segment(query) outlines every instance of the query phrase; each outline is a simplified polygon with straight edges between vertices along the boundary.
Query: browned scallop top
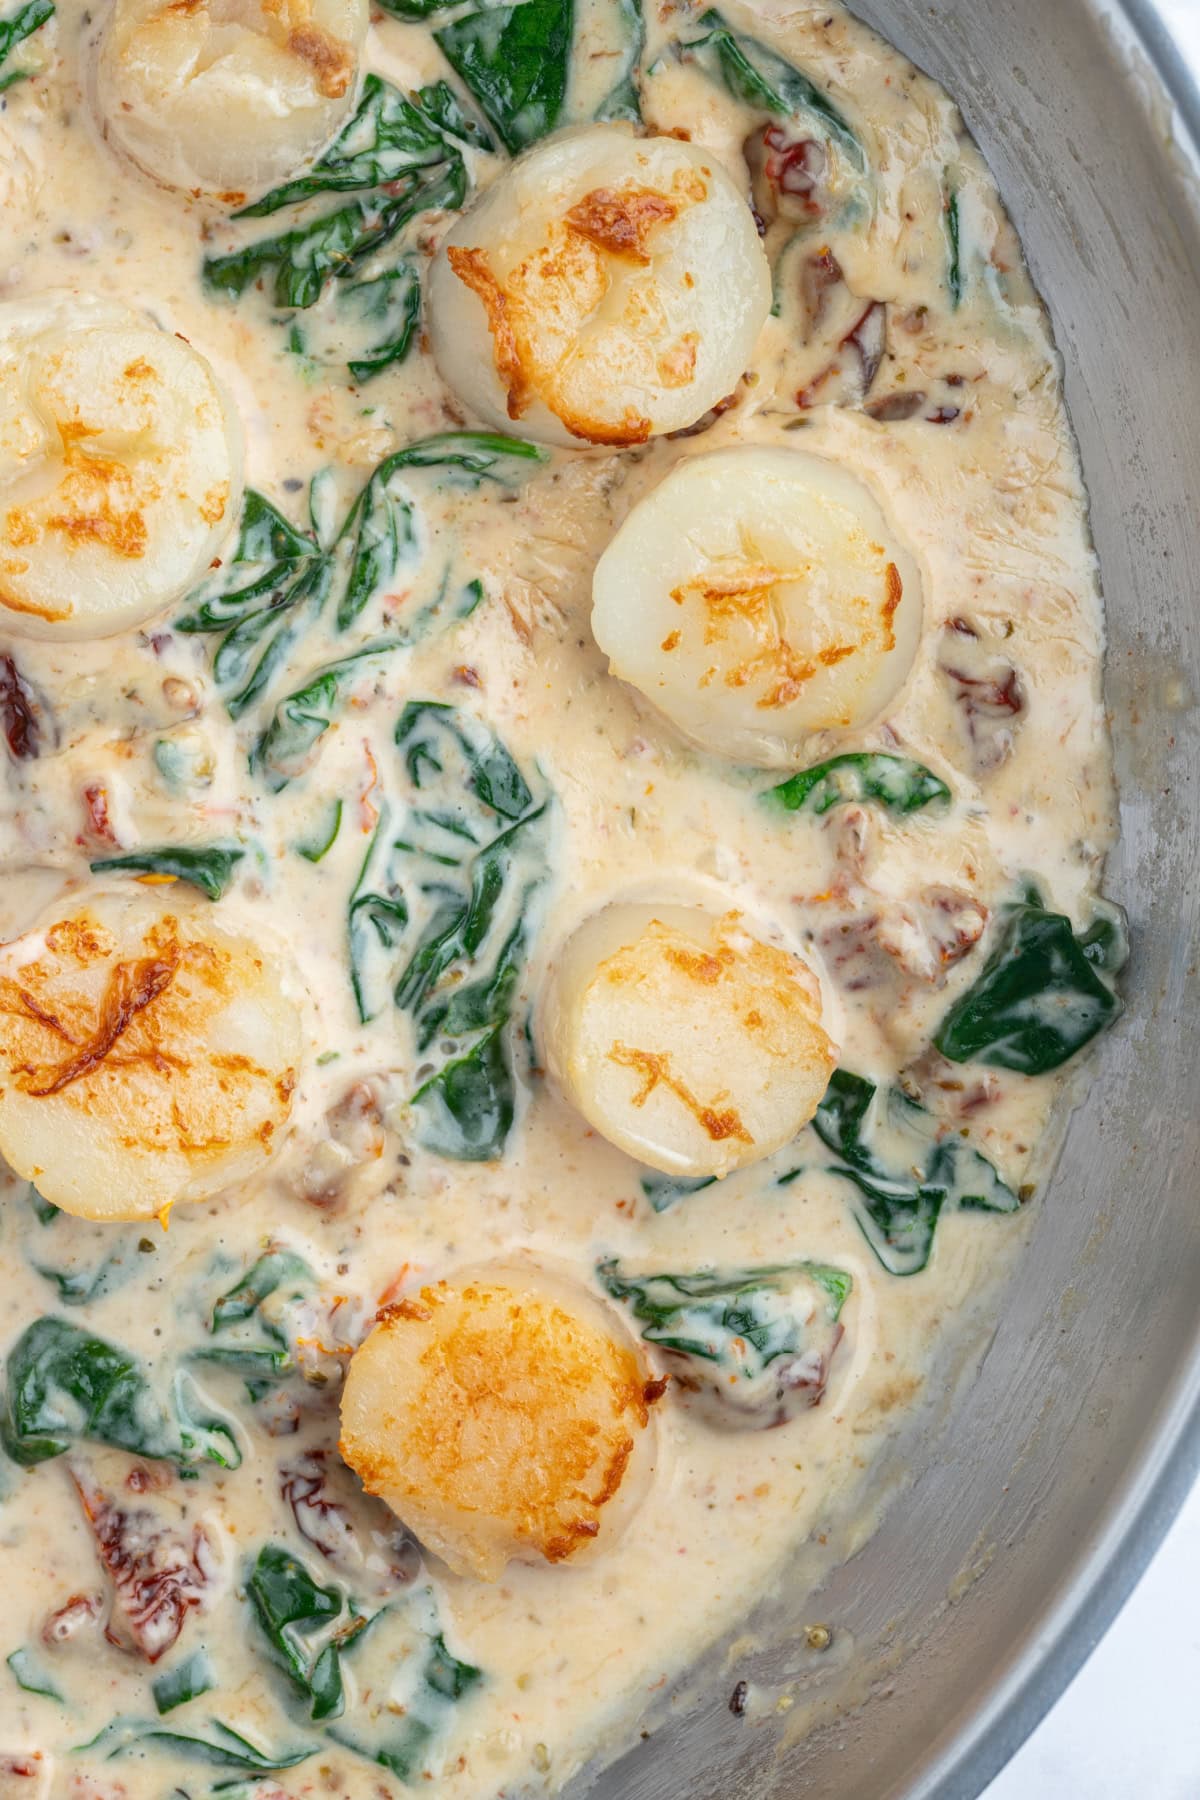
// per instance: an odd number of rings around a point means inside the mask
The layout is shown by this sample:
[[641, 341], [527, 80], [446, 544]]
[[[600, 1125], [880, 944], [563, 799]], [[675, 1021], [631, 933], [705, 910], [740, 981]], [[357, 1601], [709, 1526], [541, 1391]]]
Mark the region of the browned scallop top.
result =
[[348, 1389], [341, 1449], [369, 1491], [385, 1496], [404, 1516], [405, 1499], [415, 1498], [425, 1511], [502, 1521], [516, 1541], [555, 1563], [598, 1534], [602, 1510], [615, 1496], [661, 1383], [648, 1380], [634, 1350], [551, 1298], [492, 1282], [474, 1281], [460, 1288], [441, 1282], [384, 1309], [372, 1336], [357, 1357], [373, 1365], [369, 1401], [366, 1386]]

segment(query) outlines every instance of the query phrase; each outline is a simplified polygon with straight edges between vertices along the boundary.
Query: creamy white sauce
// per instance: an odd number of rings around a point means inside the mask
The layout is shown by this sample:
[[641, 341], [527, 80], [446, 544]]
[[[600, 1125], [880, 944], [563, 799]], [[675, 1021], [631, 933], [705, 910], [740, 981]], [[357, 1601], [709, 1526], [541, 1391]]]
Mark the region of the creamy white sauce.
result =
[[[418, 602], [433, 595], [447, 550], [486, 593], [472, 616], [379, 659], [322, 739], [310, 769], [276, 795], [247, 772], [262, 715], [231, 723], [213, 681], [208, 640], [172, 632], [170, 614], [140, 632], [91, 644], [1, 643], [44, 704], [42, 756], [8, 762], [0, 805], [0, 927], [13, 936], [56, 899], [85, 890], [90, 858], [143, 844], [237, 838], [250, 848], [219, 911], [231, 927], [285, 946], [303, 979], [306, 1045], [287, 1144], [265, 1178], [152, 1226], [37, 1220], [21, 1181], [5, 1179], [1, 1316], [7, 1345], [42, 1313], [57, 1313], [130, 1350], [164, 1383], [206, 1336], [211, 1305], [272, 1242], [296, 1250], [345, 1304], [323, 1326], [337, 1337], [282, 1393], [272, 1436], [237, 1373], [193, 1365], [202, 1390], [233, 1421], [245, 1458], [236, 1472], [201, 1462], [192, 1481], [89, 1442], [27, 1471], [5, 1464], [0, 1546], [7, 1596], [0, 1657], [25, 1647], [65, 1701], [27, 1693], [0, 1668], [0, 1794], [95, 1800], [206, 1794], [223, 1773], [157, 1745], [77, 1749], [117, 1718], [155, 1720], [151, 1682], [203, 1644], [218, 1685], [162, 1722], [183, 1733], [218, 1719], [270, 1753], [314, 1744], [314, 1757], [244, 1790], [269, 1796], [400, 1794], [401, 1783], [313, 1727], [256, 1635], [241, 1585], [247, 1557], [269, 1538], [288, 1544], [322, 1583], [343, 1579], [365, 1607], [433, 1585], [447, 1644], [484, 1676], [444, 1717], [415, 1774], [454, 1800], [555, 1788], [592, 1755], [621, 1746], [666, 1682], [745, 1614], [796, 1546], [873, 1509], [871, 1459], [920, 1399], [934, 1350], [977, 1333], [1023, 1235], [1020, 1219], [945, 1209], [928, 1269], [904, 1280], [883, 1271], [854, 1222], [848, 1183], [812, 1167], [784, 1186], [776, 1176], [812, 1159], [810, 1141], [653, 1213], [632, 1162], [592, 1133], [525, 1058], [517, 1124], [500, 1162], [454, 1163], [420, 1150], [408, 1106], [421, 1061], [406, 1014], [388, 1005], [362, 1027], [347, 983], [346, 908], [380, 803], [404, 797], [391, 735], [404, 699], [448, 699], [486, 722], [553, 794], [551, 867], [515, 1018], [535, 1009], [554, 950], [581, 919], [615, 898], [739, 908], [762, 935], [804, 951], [821, 975], [841, 1065], [884, 1083], [905, 1069], [939, 1118], [987, 1155], [1013, 1187], [1037, 1186], [1061, 1081], [930, 1061], [929, 1034], [982, 960], [978, 946], [945, 974], [932, 935], [949, 910], [981, 925], [1028, 875], [1080, 929], [1087, 923], [1114, 817], [1099, 680], [1103, 630], [1084, 497], [1048, 327], [995, 189], [948, 98], [837, 5], [729, 14], [769, 35], [850, 118], [868, 153], [867, 199], [834, 207], [783, 263], [828, 249], [846, 278], [806, 345], [796, 277], [731, 407], [699, 434], [623, 452], [557, 451], [510, 491], [440, 492], [413, 478], [432, 546], [411, 574]], [[338, 1383], [345, 1354], [398, 1284], [520, 1253], [590, 1281], [600, 1257], [671, 1271], [816, 1259], [847, 1271], [855, 1283], [822, 1405], [774, 1431], [721, 1431], [670, 1394], [658, 1407], [658, 1468], [620, 1543], [578, 1567], [512, 1565], [494, 1586], [416, 1565], [391, 1514], [342, 1485], [367, 1562], [345, 1575], [300, 1534], [278, 1474], [315, 1448], [336, 1461]], [[952, 808], [898, 819], [869, 804], [774, 820], [753, 799], [768, 780], [686, 748], [609, 673], [589, 634], [590, 571], [628, 510], [682, 457], [742, 443], [804, 447], [858, 473], [921, 568], [925, 626], [908, 680], [881, 720], [847, 741], [819, 733], [796, 767], [851, 747], [892, 750], [928, 765], [953, 788]], [[76, 0], [60, 0], [46, 72], [11, 91], [0, 119], [0, 298], [62, 288], [112, 297], [189, 340], [211, 362], [242, 417], [247, 481], [299, 521], [309, 477], [331, 467], [342, 507], [392, 448], [464, 422], [424, 346], [361, 390], [299, 364], [257, 297], [226, 306], [204, 293], [200, 256], [228, 231], [218, 210], [150, 183], [102, 141], [85, 90], [96, 23]], [[174, 1647], [155, 1665], [104, 1638], [110, 1597], [71, 1472], [154, 1509], [182, 1542], [202, 1523], [205, 1580]], [[745, 189], [748, 115], [694, 68], [668, 62], [646, 81], [646, 122], [703, 144]], [[842, 337], [871, 299], [886, 304], [886, 349], [868, 401], [921, 391], [914, 416], [889, 423], [864, 413]], [[446, 72], [426, 29], [376, 17], [364, 63], [405, 87]], [[287, 686], [389, 628], [378, 602], [335, 646], [319, 629], [294, 646]], [[971, 717], [949, 668], [1021, 687], [1021, 712]], [[109, 1291], [67, 1308], [37, 1267], [87, 1271], [117, 1256]], [[956, 311], [946, 297], [945, 171], [957, 190], [964, 294]], [[342, 829], [318, 864], [295, 853], [340, 798]], [[80, 1595], [95, 1601], [75, 1635], [58, 1642], [45, 1621]], [[173, 742], [198, 778], [169, 786], [154, 752]], [[648, 69], [686, 16], [649, 20]], [[453, 219], [432, 214], [416, 230], [426, 256]], [[110, 840], [100, 834], [87, 789], [103, 788]], [[162, 1488], [133, 1497], [128, 1477], [145, 1466]], [[363, 1697], [347, 1653], [348, 1728]], [[598, 2], [585, 27], [602, 44], [608, 14]], [[795, 396], [842, 359], [803, 410]], [[501, 165], [475, 157], [481, 183]]]

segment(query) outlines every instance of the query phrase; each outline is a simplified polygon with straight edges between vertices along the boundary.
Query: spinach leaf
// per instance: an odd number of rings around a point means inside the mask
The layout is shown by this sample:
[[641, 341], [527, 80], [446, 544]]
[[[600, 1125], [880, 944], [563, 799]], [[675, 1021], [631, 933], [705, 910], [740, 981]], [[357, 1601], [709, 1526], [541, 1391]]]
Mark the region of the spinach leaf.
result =
[[344, 1709], [344, 1689], [340, 1658], [343, 1649], [369, 1624], [369, 1619], [353, 1610], [340, 1587], [321, 1588], [297, 1559], [279, 1545], [267, 1544], [261, 1548], [245, 1588], [259, 1625], [272, 1648], [276, 1660], [311, 1703], [311, 1718], [316, 1721], [339, 1717]]
[[396, 847], [389, 842], [390, 811], [385, 803], [367, 849], [348, 905], [348, 966], [352, 991], [359, 1022], [365, 1024], [375, 1017], [384, 1001], [379, 995], [381, 969], [390, 965], [390, 954], [400, 942], [409, 921], [409, 908], [399, 882], [394, 852]]
[[19, 6], [14, 13], [0, 16], [0, 93], [28, 77], [31, 71], [16, 65], [5, 67], [11, 55], [54, 15], [56, 9], [53, 0], [27, 0], [26, 4]]
[[[420, 89], [413, 97], [413, 102], [446, 134], [473, 148], [487, 152], [495, 151], [494, 143], [480, 122], [466, 114], [449, 83], [439, 80]], [[636, 4], [638, 0], [624, 0], [628, 4]]]
[[90, 1267], [74, 1268], [56, 1268], [38, 1263], [33, 1264], [38, 1274], [57, 1288], [60, 1301], [67, 1306], [84, 1305], [115, 1290], [133, 1274], [133, 1261], [127, 1249], [104, 1258]]
[[239, 218], [262, 217], [326, 192], [353, 192], [405, 181], [414, 171], [445, 162], [448, 150], [440, 129], [396, 89], [373, 72], [366, 74], [357, 110], [322, 156], [304, 174], [270, 191], [267, 195], [232, 216]]
[[200, 1648], [174, 1667], [155, 1679], [151, 1689], [157, 1713], [161, 1716], [213, 1689], [217, 1683], [216, 1672], [206, 1649]]
[[184, 633], [219, 634], [220, 640], [213, 658], [213, 676], [225, 691], [225, 704], [233, 719], [241, 716], [269, 686], [294, 641], [320, 614], [332, 584], [332, 559], [315, 537], [296, 528], [261, 494], [247, 489], [237, 545], [227, 566], [189, 595], [190, 610], [176, 621], [176, 629]]
[[[422, 1116], [421, 1141], [440, 1154], [472, 1162], [500, 1155], [515, 1116], [515, 1090], [508, 1039], [512, 1012], [528, 950], [529, 908], [545, 867], [536, 843], [548, 801], [536, 800], [528, 781], [505, 746], [482, 725], [438, 702], [411, 702], [398, 720], [395, 739], [415, 794], [395, 848], [408, 858], [412, 904], [420, 901], [426, 918], [395, 983], [393, 1000], [412, 1015], [418, 1052], [438, 1046], [442, 1065], [428, 1074], [412, 1098]], [[432, 807], [418, 803], [420, 795], [435, 788], [442, 803]]]
[[5, 1660], [17, 1684], [23, 1691], [49, 1699], [61, 1704], [66, 1704], [66, 1698], [27, 1647], [23, 1646], [11, 1652]]
[[[407, 355], [414, 337], [420, 306], [419, 281], [414, 264], [405, 259], [361, 277], [366, 262], [389, 247], [422, 211], [461, 208], [467, 193], [467, 172], [457, 140], [468, 122], [437, 93], [425, 105], [415, 104], [378, 75], [368, 73], [356, 111], [329, 148], [305, 173], [278, 187], [234, 216], [239, 220], [256, 219], [299, 207], [298, 222], [278, 235], [261, 238], [204, 260], [204, 277], [211, 290], [235, 300], [271, 274], [273, 304], [291, 314], [314, 307], [331, 282], [338, 284], [338, 336], [367, 337], [360, 350], [340, 351], [353, 379], [362, 382]], [[333, 194], [354, 194], [351, 203], [312, 215], [312, 202]], [[289, 341], [294, 351], [309, 354], [305, 332], [292, 322]], [[443, 128], [438, 113], [453, 122]]]
[[755, 38], [732, 30], [718, 11], [709, 9], [697, 22], [698, 34], [681, 45], [681, 53], [715, 75], [735, 99], [759, 111], [779, 117], [806, 115], [815, 121], [860, 171], [866, 168], [865, 150], [850, 124], [824, 92], [796, 67]]
[[263, 775], [270, 792], [279, 792], [308, 766], [316, 743], [334, 722], [335, 714], [360, 677], [362, 662], [388, 654], [401, 646], [403, 639], [391, 638], [368, 643], [347, 656], [316, 671], [302, 686], [279, 700], [251, 754], [251, 768]]
[[[357, 622], [369, 604], [385, 591], [403, 562], [419, 561], [424, 542], [416, 494], [404, 485], [405, 475], [435, 470], [437, 484], [473, 489], [486, 480], [509, 486], [548, 455], [540, 446], [498, 434], [466, 431], [436, 434], [403, 447], [382, 461], [353, 499], [339, 528], [329, 481], [320, 473], [309, 487], [310, 530], [296, 528], [261, 493], [247, 491], [237, 546], [228, 564], [189, 596], [187, 612], [175, 622], [179, 632], [218, 636], [212, 670], [231, 716], [237, 720], [264, 697], [285, 665], [294, 642], [318, 622], [336, 590], [334, 627], [341, 633]], [[409, 642], [433, 625], [462, 616], [478, 602], [482, 589], [470, 582], [455, 613], [444, 605], [448, 576], [435, 600], [392, 635], [316, 672], [308, 684], [285, 697], [258, 741], [255, 760], [280, 786], [293, 777], [289, 765], [302, 759], [332, 722], [331, 707], [342, 697], [356, 660]]]
[[249, 1318], [261, 1307], [263, 1301], [286, 1286], [294, 1286], [301, 1291], [307, 1291], [316, 1281], [309, 1266], [299, 1255], [285, 1249], [275, 1248], [261, 1256], [237, 1283], [214, 1303], [211, 1325], [213, 1332]]
[[760, 797], [767, 805], [794, 813], [805, 809], [819, 817], [840, 804], [875, 800], [895, 813], [908, 814], [937, 801], [949, 801], [950, 789], [921, 763], [879, 752], [848, 752], [803, 770], [764, 792]]
[[88, 865], [93, 873], [128, 871], [186, 883], [197, 888], [211, 901], [220, 900], [231, 883], [236, 866], [246, 854], [242, 847], [225, 842], [202, 845], [147, 848], [117, 856], [94, 860]]
[[653, 1211], [659, 1213], [666, 1211], [681, 1198], [714, 1184], [717, 1177], [688, 1178], [672, 1176], [652, 1169], [644, 1169], [640, 1177], [640, 1186]]
[[344, 363], [354, 381], [362, 384], [386, 368], [403, 362], [411, 349], [419, 325], [421, 295], [419, 275], [414, 262], [405, 257], [379, 274], [350, 283], [339, 290], [338, 303], [330, 318], [312, 317], [302, 325], [297, 317], [291, 320], [287, 347], [314, 372]]
[[351, 506], [339, 537], [351, 545], [349, 574], [337, 608], [337, 627], [342, 631], [354, 622], [372, 597], [385, 589], [405, 555], [414, 554], [418, 543], [412, 502], [397, 478], [410, 469], [444, 468], [471, 487], [486, 479], [502, 483], [514, 481], [523, 463], [544, 461], [546, 453], [531, 442], [482, 432], [453, 432], [430, 437], [394, 452], [375, 469]]
[[1043, 1074], [1062, 1065], [1119, 1015], [1122, 1003], [1097, 966], [1097, 954], [1106, 958], [1118, 938], [1111, 920], [1105, 918], [1082, 939], [1075, 937], [1069, 919], [1033, 902], [1010, 907], [987, 961], [973, 984], [954, 1002], [933, 1036], [934, 1047], [951, 1062], [977, 1061], [1028, 1075]]
[[622, 120], [641, 125], [642, 114], [638, 75], [646, 40], [642, 0], [615, 0], [614, 21], [620, 29], [624, 46], [619, 76], [595, 113], [597, 120], [603, 122]]
[[383, 1726], [378, 1735], [368, 1735], [368, 1721], [354, 1720], [354, 1729], [340, 1724], [329, 1729], [329, 1736], [337, 1743], [381, 1765], [400, 1780], [409, 1783], [421, 1772], [424, 1758], [436, 1739], [443, 1735], [454, 1707], [480, 1683], [483, 1671], [453, 1655], [446, 1643], [433, 1590], [427, 1587], [413, 1592], [403, 1606], [388, 1608], [374, 1620], [354, 1656], [360, 1691], [372, 1695], [371, 1722]]
[[598, 1279], [612, 1298], [626, 1303], [643, 1327], [641, 1337], [688, 1365], [680, 1381], [725, 1414], [740, 1413], [739, 1423], [771, 1424], [820, 1400], [842, 1331], [838, 1320], [853, 1283], [849, 1274], [826, 1265], [808, 1262], [720, 1272], [628, 1274], [614, 1258], [598, 1264]]
[[339, 834], [343, 816], [343, 801], [339, 798], [332, 803], [322, 823], [315, 828], [312, 836], [294, 843], [293, 847], [301, 857], [313, 864], [319, 863], [331, 849]]
[[409, 22], [419, 22], [461, 4], [461, 0], [378, 0], [383, 11], [399, 19]]
[[192, 1418], [188, 1385], [182, 1377], [175, 1378], [170, 1408], [159, 1400], [140, 1365], [130, 1354], [60, 1318], [45, 1315], [27, 1327], [9, 1353], [3, 1414], [0, 1418], [0, 1438], [10, 1458], [25, 1467], [65, 1453], [77, 1438], [93, 1439], [150, 1459], [190, 1463], [207, 1459], [235, 1469], [241, 1456], [227, 1427], [219, 1421]]
[[574, 0], [520, 0], [516, 5], [482, 8], [433, 33], [435, 40], [510, 154], [514, 155], [554, 130], [559, 121], [567, 91], [574, 26]]
[[529, 908], [546, 866], [540, 844], [548, 801], [537, 797], [510, 752], [485, 726], [442, 702], [408, 702], [396, 726], [395, 739], [410, 790], [409, 804], [397, 823], [386, 803], [349, 900], [350, 980], [359, 1017], [365, 1023], [379, 1012], [385, 975], [392, 970], [394, 1004], [411, 1014], [418, 1053], [431, 1053], [412, 1101], [421, 1116], [420, 1140], [441, 1154], [475, 1162], [498, 1156], [514, 1120], [515, 1091], [509, 1044], [511, 1017], [529, 946]]
[[[819, 1139], [842, 1160], [831, 1171], [853, 1182], [861, 1195], [855, 1218], [882, 1265], [895, 1275], [914, 1275], [928, 1264], [938, 1217], [946, 1204], [975, 1211], [1012, 1212], [1020, 1206], [1018, 1196], [1004, 1183], [989, 1160], [958, 1136], [940, 1135], [937, 1123], [920, 1105], [895, 1088], [886, 1095], [884, 1120], [875, 1119], [876, 1086], [864, 1077], [836, 1069], [812, 1124]], [[869, 1142], [877, 1123], [890, 1132], [897, 1169], [882, 1160]]]
[[270, 1381], [290, 1374], [295, 1366], [292, 1338], [288, 1328], [288, 1314], [297, 1302], [306, 1301], [316, 1288], [316, 1278], [307, 1263], [295, 1253], [277, 1246], [264, 1253], [228, 1292], [215, 1301], [209, 1327], [213, 1336], [233, 1332], [233, 1340], [193, 1350], [192, 1359], [220, 1364]]
[[43, 1227], [49, 1225], [62, 1216], [61, 1209], [47, 1200], [39, 1193], [34, 1184], [29, 1183], [26, 1193], [27, 1201], [38, 1223]]
[[[295, 1767], [317, 1751], [318, 1745], [310, 1744], [277, 1753], [265, 1752], [234, 1729], [215, 1719], [209, 1720], [207, 1736], [201, 1736], [151, 1722], [116, 1718], [87, 1744], [75, 1746], [76, 1751], [105, 1750], [107, 1760], [112, 1760], [144, 1745], [159, 1746], [182, 1758], [245, 1774], [265, 1774]], [[226, 1787], [222, 1781], [214, 1791]]]
[[965, 290], [965, 279], [961, 257], [960, 231], [961, 225], [958, 191], [947, 183], [944, 189], [943, 216], [947, 245], [947, 285], [950, 296], [952, 310], [957, 310], [961, 303]]

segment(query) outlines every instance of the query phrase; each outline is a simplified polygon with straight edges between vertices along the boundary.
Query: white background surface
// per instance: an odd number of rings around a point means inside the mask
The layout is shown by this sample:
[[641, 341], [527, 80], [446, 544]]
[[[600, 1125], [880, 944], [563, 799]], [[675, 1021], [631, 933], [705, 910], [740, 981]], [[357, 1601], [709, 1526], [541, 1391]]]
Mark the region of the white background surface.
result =
[[[1037, 1730], [987, 1790], [982, 1800], [1200, 1800], [1200, 1489], [1196, 1487], [1141, 1582], [1097, 1650]], [[1158, 0], [1159, 7], [1200, 72], [1200, 0]]]

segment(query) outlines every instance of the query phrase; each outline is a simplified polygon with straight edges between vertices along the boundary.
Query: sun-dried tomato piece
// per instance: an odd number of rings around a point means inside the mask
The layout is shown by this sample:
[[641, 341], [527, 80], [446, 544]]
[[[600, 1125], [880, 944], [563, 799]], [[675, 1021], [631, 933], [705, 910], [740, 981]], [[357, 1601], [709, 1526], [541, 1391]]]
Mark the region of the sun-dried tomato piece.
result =
[[16, 760], [31, 760], [39, 757], [42, 736], [38, 715], [39, 709], [35, 693], [10, 654], [0, 655], [0, 723], [11, 754]]
[[96, 1543], [100, 1561], [113, 1586], [113, 1603], [105, 1635], [116, 1646], [134, 1651], [153, 1664], [177, 1641], [190, 1611], [203, 1605], [218, 1572], [218, 1557], [204, 1526], [195, 1523], [186, 1537], [173, 1532], [156, 1512], [147, 1506], [122, 1507], [92, 1479], [90, 1472], [75, 1463], [70, 1470]]

